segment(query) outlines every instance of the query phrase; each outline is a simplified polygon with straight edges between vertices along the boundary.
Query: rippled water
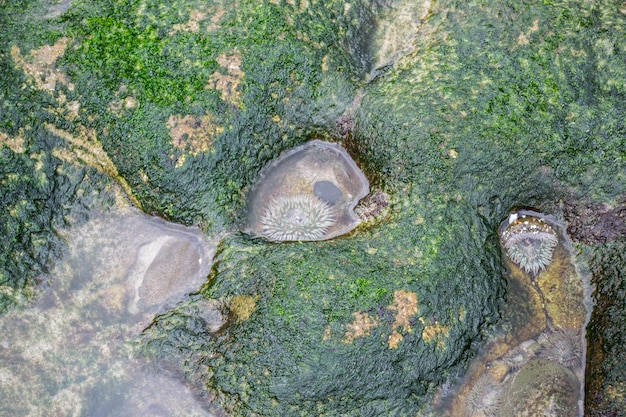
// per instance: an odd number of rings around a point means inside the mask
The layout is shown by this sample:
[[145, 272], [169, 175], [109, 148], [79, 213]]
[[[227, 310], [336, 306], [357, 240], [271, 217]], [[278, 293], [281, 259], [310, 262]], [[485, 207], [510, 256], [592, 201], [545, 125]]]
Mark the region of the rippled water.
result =
[[0, 416], [138, 416], [208, 416], [212, 415], [194, 397], [193, 393], [174, 376], [157, 371], [157, 366], [135, 358], [130, 342], [149, 324], [157, 313], [176, 304], [189, 293], [197, 290], [205, 280], [210, 269], [215, 246], [202, 238], [198, 230], [176, 226], [131, 210], [94, 219], [69, 234], [66, 254], [56, 265], [48, 283], [32, 306], [13, 311], [0, 318], [0, 399]]

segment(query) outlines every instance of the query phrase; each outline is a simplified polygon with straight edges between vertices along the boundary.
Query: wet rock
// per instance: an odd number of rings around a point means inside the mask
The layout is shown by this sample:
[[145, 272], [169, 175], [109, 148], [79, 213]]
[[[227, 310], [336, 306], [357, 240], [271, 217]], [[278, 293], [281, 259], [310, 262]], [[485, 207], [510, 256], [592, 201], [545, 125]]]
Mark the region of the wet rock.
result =
[[131, 313], [150, 310], [174, 300], [178, 300], [185, 294], [197, 289], [207, 277], [210, 263], [202, 243], [195, 235], [182, 231], [172, 230], [173, 234], [158, 236], [152, 241], [141, 246], [137, 252], [136, 261], [129, 271], [129, 278], [134, 288], [133, 295], [128, 308]]
[[507, 381], [503, 390], [504, 396], [501, 409], [498, 415], [522, 417], [544, 417], [548, 416], [579, 417], [578, 399], [580, 387], [577, 378], [570, 370], [556, 363], [540, 359], [533, 359], [513, 377]]

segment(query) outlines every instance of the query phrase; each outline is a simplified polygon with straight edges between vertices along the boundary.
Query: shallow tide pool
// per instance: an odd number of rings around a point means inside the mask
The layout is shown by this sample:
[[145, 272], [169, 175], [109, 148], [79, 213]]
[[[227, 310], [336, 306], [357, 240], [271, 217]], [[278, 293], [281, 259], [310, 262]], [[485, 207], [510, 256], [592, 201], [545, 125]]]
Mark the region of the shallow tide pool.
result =
[[90, 220], [84, 226], [74, 229], [68, 237], [68, 248], [41, 289], [40, 297], [30, 306], [14, 310], [0, 318], [0, 399], [0, 416], [134, 416], [139, 415], [162, 416], [211, 416], [205, 406], [197, 401], [191, 391], [174, 376], [158, 370], [158, 365], [135, 357], [131, 342], [152, 320], [155, 315], [174, 305], [191, 292], [196, 291], [205, 280], [210, 269], [215, 246], [203, 238], [197, 230], [167, 223], [134, 211], [124, 211]]

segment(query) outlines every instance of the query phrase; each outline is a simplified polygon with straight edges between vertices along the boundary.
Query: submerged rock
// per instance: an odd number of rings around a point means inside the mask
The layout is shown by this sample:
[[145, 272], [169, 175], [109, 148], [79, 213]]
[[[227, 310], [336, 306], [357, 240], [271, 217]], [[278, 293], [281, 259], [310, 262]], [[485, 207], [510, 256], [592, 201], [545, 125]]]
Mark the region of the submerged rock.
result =
[[503, 391], [505, 396], [502, 402], [502, 408], [499, 415], [506, 416], [532, 417], [539, 416], [579, 417], [578, 405], [579, 383], [576, 377], [569, 369], [556, 363], [540, 359], [533, 359], [521, 371], [507, 382]]
[[489, 374], [486, 373], [480, 376], [469, 392], [465, 402], [465, 416], [469, 417], [473, 416], [478, 417], [496, 417], [500, 415], [499, 410], [501, 406], [501, 396], [499, 384], [498, 385]]
[[354, 229], [360, 221], [353, 211], [358, 201], [369, 193], [369, 184], [367, 179], [344, 149], [336, 144], [313, 140], [282, 155], [268, 166], [249, 198], [247, 232], [253, 235], [262, 236], [271, 241], [303, 241], [326, 240], [346, 233]]

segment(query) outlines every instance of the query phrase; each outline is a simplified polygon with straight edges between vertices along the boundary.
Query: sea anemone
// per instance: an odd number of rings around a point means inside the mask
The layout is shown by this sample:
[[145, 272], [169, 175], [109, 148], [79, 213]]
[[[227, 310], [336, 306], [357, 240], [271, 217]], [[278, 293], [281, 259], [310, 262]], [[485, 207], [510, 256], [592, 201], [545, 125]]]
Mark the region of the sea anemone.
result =
[[271, 241], [326, 240], [348, 233], [356, 227], [362, 220], [353, 212], [359, 200], [369, 194], [369, 182], [347, 152], [338, 144], [314, 140], [283, 153], [259, 172], [259, 180], [251, 187], [246, 208], [247, 221], [243, 231], [252, 236], [262, 236]]
[[581, 334], [577, 329], [560, 329], [542, 334], [539, 338], [539, 342], [541, 346], [538, 352], [538, 356], [542, 358], [562, 365], [573, 371], [582, 369], [582, 345]]
[[554, 250], [558, 243], [558, 238], [554, 229], [540, 218], [529, 216], [521, 216], [520, 218], [514, 217], [501, 236], [502, 242], [508, 256], [513, 262], [528, 273], [535, 275], [541, 270], [543, 270], [550, 264]]
[[491, 376], [487, 374], [482, 374], [474, 384], [467, 396], [465, 402], [465, 413], [467, 417], [497, 417], [501, 402], [501, 398], [498, 385], [496, 384]]
[[314, 196], [303, 194], [292, 196], [275, 198], [270, 201], [260, 220], [263, 236], [272, 241], [299, 241], [318, 240], [324, 237], [328, 230], [335, 222], [335, 217], [332, 207], [327, 203]]

